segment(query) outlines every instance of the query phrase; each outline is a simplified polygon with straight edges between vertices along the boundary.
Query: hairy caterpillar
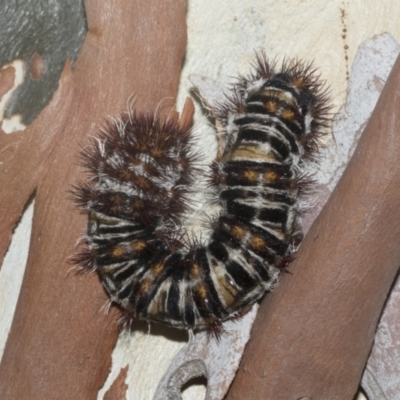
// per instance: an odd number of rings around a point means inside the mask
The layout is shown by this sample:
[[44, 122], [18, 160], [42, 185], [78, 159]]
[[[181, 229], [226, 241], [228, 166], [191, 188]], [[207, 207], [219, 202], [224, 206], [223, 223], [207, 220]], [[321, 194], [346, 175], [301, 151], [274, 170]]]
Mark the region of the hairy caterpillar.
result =
[[207, 328], [218, 333], [222, 321], [233, 317], [236, 312], [258, 300], [276, 284], [279, 275], [289, 262], [299, 209], [298, 198], [307, 182], [302, 171], [305, 162], [314, 156], [318, 149], [318, 142], [327, 125], [327, 98], [311, 64], [303, 64], [297, 61], [286, 61], [279, 70], [270, 65], [263, 53], [258, 55], [252, 75], [240, 78], [233, 88], [234, 95], [212, 112], [222, 127], [219, 155], [210, 167], [210, 184], [216, 192], [221, 205], [221, 211], [210, 223], [211, 235], [206, 242], [185, 239], [181, 220], [188, 207], [192, 184], [198, 174], [197, 153], [193, 150], [191, 132], [180, 127], [176, 120], [161, 120], [153, 114], [127, 113], [108, 125], [108, 130], [97, 138], [83, 154], [84, 163], [92, 175], [88, 183], [80, 183], [75, 190], [75, 202], [88, 212], [89, 218], [85, 249], [74, 257], [74, 261], [82, 266], [96, 270], [111, 300], [132, 316], [185, 329]]

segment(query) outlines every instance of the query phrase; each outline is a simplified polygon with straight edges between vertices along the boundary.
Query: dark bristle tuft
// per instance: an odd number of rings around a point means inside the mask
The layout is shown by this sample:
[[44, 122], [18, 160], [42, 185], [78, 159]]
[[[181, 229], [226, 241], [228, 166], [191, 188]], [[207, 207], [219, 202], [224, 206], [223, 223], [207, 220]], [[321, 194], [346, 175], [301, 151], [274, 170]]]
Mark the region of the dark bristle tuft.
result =
[[118, 324], [122, 330], [131, 330], [134, 324], [136, 317], [133, 311], [129, 310], [121, 309], [121, 316], [118, 321]]
[[230, 96], [226, 96], [225, 102], [218, 104], [217, 108], [214, 110], [215, 116], [217, 120], [222, 121], [225, 125], [227, 122], [228, 114], [235, 113], [241, 114], [245, 110], [245, 106], [243, 100], [242, 89], [238, 86], [234, 86], [231, 91]]
[[219, 320], [212, 320], [207, 322], [207, 334], [210, 338], [214, 339], [219, 343], [221, 339], [222, 336], [228, 335], [228, 333], [224, 328], [221, 321]]
[[223, 170], [223, 167], [220, 162], [219, 162], [215, 160], [210, 164], [208, 173], [206, 178], [207, 180], [207, 187], [212, 188], [217, 188], [221, 185], [225, 184], [226, 182], [226, 174]]
[[315, 179], [312, 178], [312, 176], [306, 173], [302, 173], [304, 174], [298, 174], [292, 181], [292, 186], [298, 190], [298, 195], [301, 196], [306, 196], [311, 194], [314, 193], [316, 183]]
[[292, 274], [288, 269], [289, 266], [295, 259], [296, 258], [294, 254], [291, 254], [284, 257], [283, 258], [281, 262], [277, 267], [282, 273]]
[[274, 70], [276, 65], [276, 63], [274, 60], [271, 64], [268, 60], [265, 50], [261, 50], [260, 52], [256, 52], [256, 60], [254, 64], [252, 65], [255, 72], [253, 76], [253, 80], [260, 79], [268, 79], [274, 74]]
[[80, 182], [77, 184], [72, 186], [72, 188], [70, 191], [70, 199], [79, 207], [85, 209], [88, 207], [90, 201], [94, 199], [96, 197], [91, 184], [84, 182]]
[[80, 271], [81, 270], [93, 270], [94, 266], [95, 254], [86, 247], [82, 249], [78, 252], [78, 253], [68, 259], [68, 263], [71, 264], [79, 266]]

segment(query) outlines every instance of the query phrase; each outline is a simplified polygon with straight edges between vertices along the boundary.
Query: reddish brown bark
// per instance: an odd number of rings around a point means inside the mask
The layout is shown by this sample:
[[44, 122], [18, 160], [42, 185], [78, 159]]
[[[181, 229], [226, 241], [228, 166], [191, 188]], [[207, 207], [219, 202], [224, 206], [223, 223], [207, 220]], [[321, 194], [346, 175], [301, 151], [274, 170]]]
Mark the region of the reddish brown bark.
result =
[[356, 392], [366, 360], [372, 345], [377, 322], [389, 290], [400, 264], [400, 189], [400, 165], [398, 161], [400, 150], [400, 120], [398, 112], [400, 106], [400, 59], [398, 59], [384, 88], [380, 99], [345, 172], [327, 204], [311, 228], [298, 253], [297, 258], [290, 269], [293, 274], [284, 276], [278, 289], [263, 301], [238, 373], [226, 399], [297, 399], [308, 396], [312, 399], [352, 399]]
[[103, 1], [86, 0], [86, 8], [89, 30], [73, 75], [68, 65], [64, 70], [57, 93], [36, 121], [24, 132], [0, 136], [1, 156], [0, 184], [8, 191], [0, 191], [0, 260], [8, 246], [12, 229], [18, 219], [29, 196], [36, 188], [36, 200], [29, 257], [14, 320], [0, 368], [0, 399], [94, 399], [110, 368], [110, 355], [117, 336], [117, 313], [114, 309], [108, 316], [100, 309], [106, 303], [106, 296], [95, 274], [75, 274], [65, 260], [74, 253], [77, 239], [85, 230], [86, 218], [77, 211], [67, 197], [71, 184], [76, 183], [82, 173], [78, 165], [77, 155], [87, 136], [96, 134], [105, 117], [118, 114], [127, 107], [127, 100], [132, 95], [136, 96], [135, 107], [141, 110], [154, 110], [164, 98], [158, 113], [169, 113], [173, 106], [182, 62], [186, 46], [186, 1], [168, 0], [161, 2], [150, 2], [145, 0]]
[[1, 97], [9, 90], [13, 87], [13, 85], [15, 77], [15, 69], [12, 67], [8, 67], [1, 70], [0, 71], [0, 97]]
[[126, 392], [128, 388], [128, 386], [125, 382], [127, 375], [127, 374], [129, 367], [127, 364], [125, 367], [121, 369], [117, 377], [113, 383], [104, 395], [104, 400], [126, 400]]

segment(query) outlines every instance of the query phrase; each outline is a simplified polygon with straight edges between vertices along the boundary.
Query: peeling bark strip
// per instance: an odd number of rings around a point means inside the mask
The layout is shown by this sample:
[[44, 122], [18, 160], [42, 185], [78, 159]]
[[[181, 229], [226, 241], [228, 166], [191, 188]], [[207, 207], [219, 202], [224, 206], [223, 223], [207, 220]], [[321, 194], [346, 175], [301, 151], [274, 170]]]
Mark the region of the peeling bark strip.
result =
[[[76, 155], [87, 135], [94, 135], [106, 115], [114, 115], [125, 109], [127, 100], [133, 93], [137, 98], [136, 107], [143, 110], [156, 108], [162, 99], [175, 96], [182, 62], [186, 46], [186, 1], [149, 2], [144, 0], [100, 2], [89, 0], [85, 3], [89, 30], [73, 76], [68, 67], [64, 70], [59, 89], [49, 105], [26, 131], [7, 137], [0, 135], [1, 145], [8, 155], [0, 171], [0, 183], [9, 190], [0, 194], [2, 230], [0, 243], [3, 254], [7, 247], [13, 226], [21, 213], [24, 203], [35, 188], [37, 193], [30, 252], [20, 298], [0, 369], [0, 399], [95, 399], [108, 373], [111, 360], [110, 354], [117, 338], [117, 314], [114, 310], [108, 317], [100, 310], [107, 298], [96, 276], [80, 276], [67, 272], [70, 268], [65, 259], [73, 253], [78, 235], [84, 230], [85, 218], [72, 208], [67, 196], [71, 183], [77, 181], [81, 173], [77, 165]], [[163, 101], [160, 113], [168, 113], [173, 106], [173, 101]]]
[[397, 159], [400, 149], [400, 121], [398, 117], [400, 81], [400, 59], [398, 58], [385, 86], [377, 105], [348, 166], [327, 204], [307, 234], [291, 270], [299, 272], [283, 278], [280, 287], [262, 303], [252, 334], [236, 378], [226, 399], [294, 399], [308, 396], [314, 399], [352, 399], [356, 391], [372, 344], [377, 322], [389, 290], [400, 264], [400, 249], [398, 245], [400, 212], [400, 167]]
[[111, 386], [105, 394], [104, 396], [104, 400], [116, 400], [114, 399], [122, 400], [126, 400], [126, 392], [128, 388], [128, 386], [125, 382], [127, 375], [129, 367], [127, 364], [125, 367], [121, 369], [117, 377]]

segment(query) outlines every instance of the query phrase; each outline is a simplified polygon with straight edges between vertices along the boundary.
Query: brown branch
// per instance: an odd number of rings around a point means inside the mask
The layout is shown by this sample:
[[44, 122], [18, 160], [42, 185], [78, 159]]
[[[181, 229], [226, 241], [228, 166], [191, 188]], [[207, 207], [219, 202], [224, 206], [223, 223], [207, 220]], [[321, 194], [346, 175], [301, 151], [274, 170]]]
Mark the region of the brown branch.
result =
[[49, 158], [67, 123], [69, 109], [73, 96], [73, 91], [71, 71], [71, 67], [68, 61], [60, 80], [60, 85], [52, 100], [51, 104], [47, 107], [32, 125], [24, 131], [11, 134], [0, 133], [0, 158], [2, 162], [0, 166], [0, 187], [7, 189], [0, 191], [0, 219], [1, 223], [0, 236], [0, 264], [10, 242], [12, 230], [20, 216], [26, 202], [37, 186], [39, 181], [44, 175], [48, 167]]
[[390, 287], [400, 264], [400, 249], [398, 241], [400, 233], [400, 166], [398, 159], [400, 152], [400, 120], [397, 115], [400, 105], [400, 59], [398, 58], [384, 88], [380, 99], [345, 172], [327, 204], [309, 231], [291, 268], [293, 275], [286, 275], [277, 290], [263, 301], [238, 373], [226, 399], [298, 399], [306, 395], [313, 399], [352, 399], [356, 392], [373, 340], [378, 320]]
[[110, 355], [117, 336], [118, 327], [116, 322], [118, 314], [114, 309], [108, 317], [100, 310], [107, 300], [96, 275], [76, 275], [65, 260], [74, 253], [77, 239], [85, 230], [86, 219], [75, 209], [67, 198], [70, 185], [77, 182], [82, 173], [77, 164], [77, 155], [87, 135], [96, 135], [98, 128], [108, 115], [117, 115], [127, 107], [127, 100], [133, 93], [136, 97], [136, 107], [145, 110], [154, 110], [162, 99], [173, 97], [162, 102], [158, 112], [168, 114], [173, 106], [186, 44], [186, 1], [168, 0], [161, 2], [150, 2], [146, 0], [102, 1], [86, 0], [86, 7], [89, 30], [73, 76], [67, 67], [63, 74], [58, 91], [51, 103], [29, 129], [8, 140], [14, 141], [7, 163], [0, 175], [1, 184], [10, 189], [0, 200], [2, 222], [5, 217], [8, 223], [0, 231], [4, 238], [0, 242], [4, 253], [12, 228], [30, 194], [36, 188], [36, 200], [29, 257], [13, 323], [0, 368], [0, 399], [95, 399], [109, 371], [111, 360]]

